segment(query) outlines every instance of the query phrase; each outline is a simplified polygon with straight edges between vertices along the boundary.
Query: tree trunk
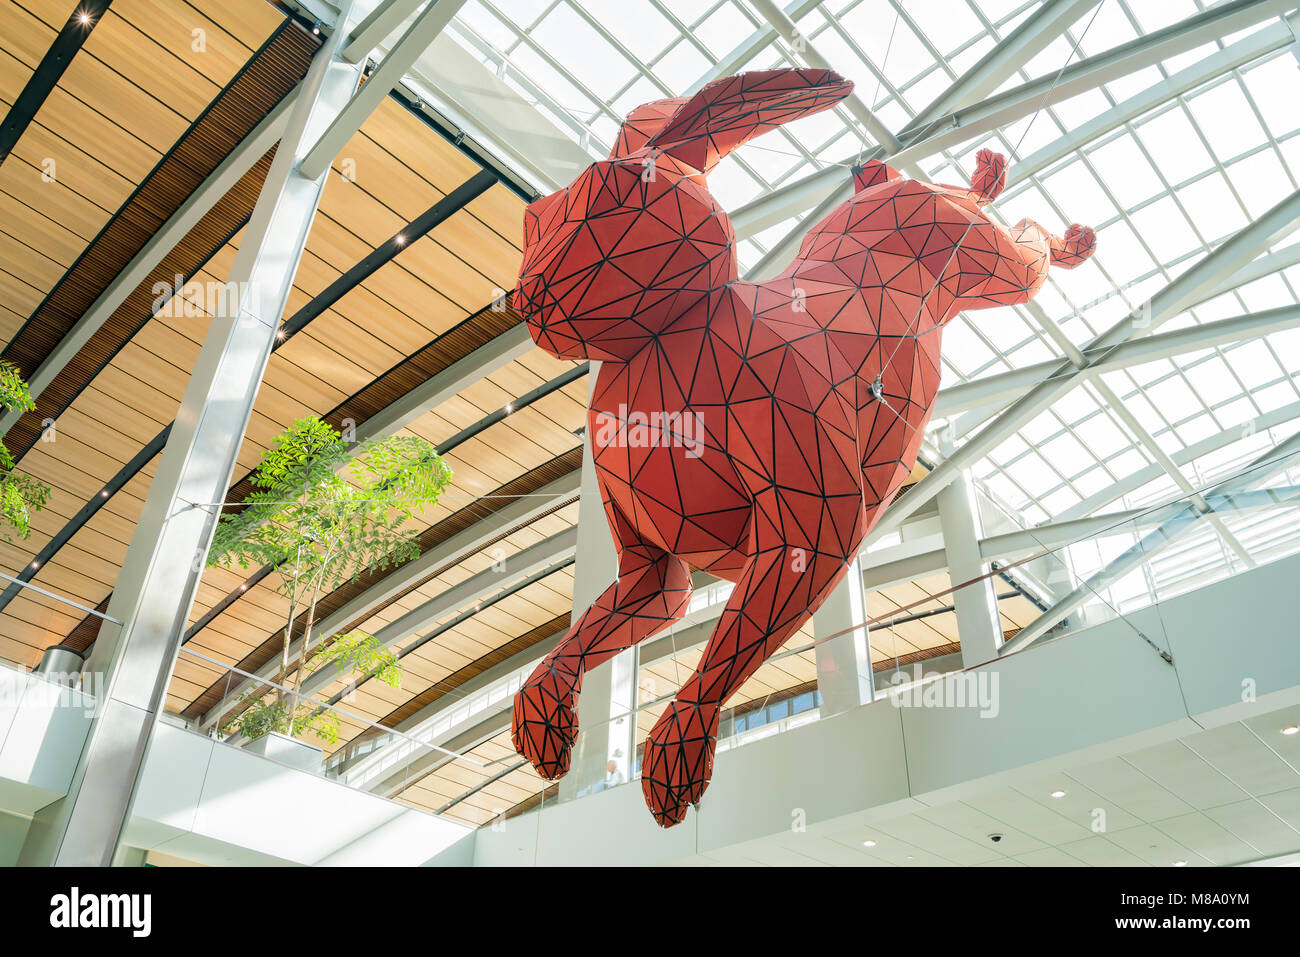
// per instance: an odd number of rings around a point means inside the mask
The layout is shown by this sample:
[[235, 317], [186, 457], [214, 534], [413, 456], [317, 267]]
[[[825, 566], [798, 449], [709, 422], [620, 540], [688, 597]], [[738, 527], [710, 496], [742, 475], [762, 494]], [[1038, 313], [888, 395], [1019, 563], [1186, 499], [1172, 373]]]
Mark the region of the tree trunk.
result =
[[297, 694], [300, 690], [305, 676], [305, 671], [311, 654], [311, 640], [320, 588], [328, 565], [332, 558], [332, 547], [311, 582], [311, 597], [298, 664], [291, 687], [294, 693], [293, 706], [289, 712], [289, 736], [293, 735], [294, 719], [298, 699]]

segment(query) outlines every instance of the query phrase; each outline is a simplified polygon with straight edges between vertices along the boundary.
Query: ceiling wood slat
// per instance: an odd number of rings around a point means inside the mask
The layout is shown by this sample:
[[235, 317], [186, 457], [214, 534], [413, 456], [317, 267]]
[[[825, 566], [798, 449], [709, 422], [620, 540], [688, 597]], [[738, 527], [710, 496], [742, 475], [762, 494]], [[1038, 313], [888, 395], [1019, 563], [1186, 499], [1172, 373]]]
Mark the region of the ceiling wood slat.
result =
[[0, 164], [3, 164], [46, 100], [58, 84], [64, 73], [110, 6], [111, 0], [83, 0], [64, 25], [0, 125]]
[[[215, 99], [133, 193], [60, 280], [0, 356], [15, 365], [28, 378], [157, 230], [254, 126], [302, 79], [319, 41], [287, 20]], [[248, 218], [269, 164], [269, 153], [228, 193], [135, 291], [96, 333], [73, 361], [81, 368], [64, 370], [37, 398], [37, 407], [20, 418], [5, 436], [19, 461], [40, 437], [45, 419], [55, 419], [152, 313], [153, 287], [158, 277], [188, 276], [225, 244]]]

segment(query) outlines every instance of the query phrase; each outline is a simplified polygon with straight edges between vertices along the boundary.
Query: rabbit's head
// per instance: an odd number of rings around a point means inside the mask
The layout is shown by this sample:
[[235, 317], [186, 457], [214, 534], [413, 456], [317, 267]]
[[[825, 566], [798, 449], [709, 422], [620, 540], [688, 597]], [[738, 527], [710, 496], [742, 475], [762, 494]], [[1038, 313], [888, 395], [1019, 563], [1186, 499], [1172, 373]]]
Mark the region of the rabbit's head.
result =
[[852, 84], [827, 70], [781, 70], [735, 75], [712, 83], [688, 100], [663, 100], [639, 108], [627, 118], [610, 158], [593, 164], [569, 186], [530, 205], [525, 212], [523, 261], [513, 301], [539, 345], [559, 358], [628, 359], [650, 337], [737, 277], [734, 236], [728, 217], [706, 188], [705, 175], [732, 149], [779, 124], [826, 109], [848, 94]]

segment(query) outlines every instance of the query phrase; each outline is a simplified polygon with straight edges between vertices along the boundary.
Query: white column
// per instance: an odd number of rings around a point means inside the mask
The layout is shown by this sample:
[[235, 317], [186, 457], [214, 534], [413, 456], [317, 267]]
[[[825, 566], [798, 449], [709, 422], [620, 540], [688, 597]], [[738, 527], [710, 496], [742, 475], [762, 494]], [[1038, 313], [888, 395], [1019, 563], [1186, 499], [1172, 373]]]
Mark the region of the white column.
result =
[[106, 621], [85, 669], [106, 674], [96, 714], [67, 795], [36, 814], [22, 853], [21, 863], [108, 867], [127, 821], [138, 776], [159, 715], [209, 547], [217, 509], [193, 505], [223, 500], [328, 171], [309, 179], [299, 173], [300, 158], [347, 103], [359, 83], [361, 67], [341, 61], [338, 53], [351, 25], [351, 0], [346, 0], [336, 29], [312, 60], [228, 279], [236, 294], [225, 296], [209, 327], [112, 596], [107, 614], [123, 624]]
[[[561, 801], [586, 794], [606, 781], [608, 761], [613, 761], [622, 780], [629, 780], [633, 755], [637, 657], [633, 647], [586, 673], [578, 699], [578, 738], [572, 755], [570, 769], [559, 785]], [[615, 579], [617, 566], [615, 546], [604, 512], [592, 455], [590, 431], [584, 439], [578, 534], [574, 572], [574, 600], [572, 621], [579, 617]], [[600, 363], [592, 362], [589, 396], [594, 390]]]
[[868, 636], [866, 605], [860, 559], [855, 558], [850, 564], [847, 576], [832, 592], [813, 616], [818, 689], [822, 696], [821, 713], [823, 717], [839, 713], [873, 700], [874, 685]]
[[[938, 509], [951, 583], [954, 587], [981, 577], [988, 571], [982, 560], [979, 542], [982, 532], [974, 488], [968, 471], [962, 470], [951, 483], [938, 493]], [[970, 667], [996, 658], [1003, 634], [992, 578], [984, 578], [974, 584], [959, 588], [953, 593], [963, 665]], [[950, 441], [944, 433], [945, 454], [950, 454]]]

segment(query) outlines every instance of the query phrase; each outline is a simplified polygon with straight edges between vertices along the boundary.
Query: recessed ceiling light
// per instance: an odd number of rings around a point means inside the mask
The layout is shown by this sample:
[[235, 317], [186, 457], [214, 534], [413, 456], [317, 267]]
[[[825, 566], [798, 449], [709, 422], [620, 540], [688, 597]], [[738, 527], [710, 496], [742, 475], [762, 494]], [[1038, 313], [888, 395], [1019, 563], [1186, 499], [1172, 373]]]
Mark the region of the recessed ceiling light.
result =
[[873, 840], [868, 839], [863, 842], [863, 846], [868, 848], [876, 846], [877, 842]]
[[1183, 860], [1176, 860], [1173, 866], [1178, 867], [1183, 867], [1187, 865], [1187, 861]]
[[1300, 726], [1294, 725], [1288, 725], [1282, 729], [1282, 734], [1290, 736], [1291, 735], [1295, 735], [1300, 732]]
[[88, 13], [83, 11], [78, 13], [78, 19], [81, 24], [85, 25], [89, 23], [91, 18]]
[[1062, 798], [1066, 795], [1066, 791], [1059, 788], [1051, 792], [1051, 797], [1056, 798]]
[[394, 238], [396, 244], [400, 246], [405, 244], [406, 239], [403, 233], [397, 233]]

